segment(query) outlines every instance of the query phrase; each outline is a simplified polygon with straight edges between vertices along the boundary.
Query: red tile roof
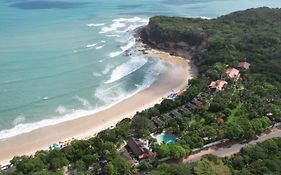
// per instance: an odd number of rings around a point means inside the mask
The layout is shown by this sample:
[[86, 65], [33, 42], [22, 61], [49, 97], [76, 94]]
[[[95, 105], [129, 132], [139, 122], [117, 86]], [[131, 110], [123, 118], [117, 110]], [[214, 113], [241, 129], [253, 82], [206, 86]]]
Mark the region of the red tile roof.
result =
[[224, 123], [224, 119], [222, 118], [216, 118], [216, 122], [219, 123]]
[[227, 82], [223, 80], [216, 80], [218, 81], [214, 81], [210, 83], [209, 87], [212, 89], [216, 89], [217, 91], [221, 91], [223, 88], [226, 83], [227, 85]]
[[229, 68], [226, 70], [226, 74], [231, 78], [236, 78], [237, 81], [240, 77], [240, 75], [239, 70], [238, 70], [234, 68]]
[[240, 62], [238, 65], [239, 68], [249, 69], [250, 65], [250, 63], [246, 62]]

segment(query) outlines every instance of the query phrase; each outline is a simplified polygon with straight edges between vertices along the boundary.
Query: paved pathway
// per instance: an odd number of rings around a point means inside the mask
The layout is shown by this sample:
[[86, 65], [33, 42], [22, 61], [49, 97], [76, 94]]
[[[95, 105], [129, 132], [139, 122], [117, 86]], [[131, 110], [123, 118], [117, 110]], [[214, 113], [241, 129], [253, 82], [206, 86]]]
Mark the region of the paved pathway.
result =
[[183, 160], [184, 163], [191, 162], [199, 160], [204, 156], [210, 154], [217, 155], [215, 156], [222, 157], [227, 157], [239, 152], [241, 149], [242, 148], [250, 145], [254, 145], [257, 143], [262, 142], [268, 139], [276, 137], [281, 137], [281, 130], [279, 129], [274, 128], [269, 134], [263, 134], [260, 136], [259, 136], [257, 140], [250, 141], [249, 143], [239, 143], [232, 145], [229, 147], [223, 147], [215, 149], [216, 148], [210, 148], [206, 150], [203, 150], [195, 154], [191, 155], [187, 158]]

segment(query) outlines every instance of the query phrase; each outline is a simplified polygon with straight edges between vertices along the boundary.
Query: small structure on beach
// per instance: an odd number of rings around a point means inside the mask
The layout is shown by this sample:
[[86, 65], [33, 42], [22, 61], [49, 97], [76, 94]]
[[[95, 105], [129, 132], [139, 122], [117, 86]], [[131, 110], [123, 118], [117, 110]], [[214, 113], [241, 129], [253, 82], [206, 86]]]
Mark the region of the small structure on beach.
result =
[[74, 141], [75, 141], [75, 138], [72, 138], [64, 141], [60, 141], [49, 146], [50, 150], [59, 149], [61, 149], [69, 145]]
[[238, 80], [240, 79], [240, 74], [239, 70], [238, 70], [234, 68], [229, 68], [226, 70], [226, 74], [231, 78], [235, 78], [233, 79]]
[[178, 96], [177, 93], [170, 93], [172, 94], [168, 95], [167, 99], [173, 100], [174, 101], [177, 97]]
[[216, 80], [218, 81], [214, 81], [210, 83], [209, 88], [214, 89], [217, 91], [221, 91], [226, 84], [228, 84], [226, 81], [222, 80]]
[[240, 62], [238, 65], [239, 68], [248, 69], [249, 69], [251, 64], [247, 62], [243, 61], [245, 62]]

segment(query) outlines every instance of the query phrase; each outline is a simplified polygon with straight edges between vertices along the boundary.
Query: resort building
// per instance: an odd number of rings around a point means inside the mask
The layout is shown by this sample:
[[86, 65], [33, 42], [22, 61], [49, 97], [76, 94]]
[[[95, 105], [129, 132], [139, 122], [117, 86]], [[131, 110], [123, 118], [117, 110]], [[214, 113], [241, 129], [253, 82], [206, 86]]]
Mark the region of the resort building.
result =
[[229, 68], [226, 70], [226, 74], [231, 78], [235, 78], [233, 79], [238, 80], [240, 79], [240, 74], [239, 70], [238, 70], [234, 68]]
[[250, 63], [246, 62], [240, 62], [238, 65], [239, 68], [248, 69], [250, 68]]
[[[153, 118], [152, 120], [156, 126], [157, 128], [161, 128], [166, 124], [162, 121], [165, 121], [165, 119], [162, 119], [162, 120], [157, 117]], [[160, 117], [161, 117], [161, 116], [160, 115]]]
[[132, 164], [136, 163], [131, 157], [127, 150], [124, 150], [122, 153], [123, 158], [128, 161], [128, 162]]
[[136, 157], [139, 159], [151, 158], [153, 153], [149, 150], [141, 140], [131, 137], [128, 140], [127, 145], [129, 149], [134, 155]]
[[216, 80], [218, 81], [214, 81], [210, 83], [209, 88], [214, 89], [217, 91], [221, 91], [223, 88], [225, 84], [226, 86], [227, 82], [223, 80]]

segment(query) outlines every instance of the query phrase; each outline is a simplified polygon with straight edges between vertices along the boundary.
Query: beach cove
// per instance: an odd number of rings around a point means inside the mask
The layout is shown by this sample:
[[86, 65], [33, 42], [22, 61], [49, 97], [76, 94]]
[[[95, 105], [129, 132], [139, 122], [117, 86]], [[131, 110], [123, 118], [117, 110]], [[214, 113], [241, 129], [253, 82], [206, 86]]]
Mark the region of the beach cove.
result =
[[0, 140], [0, 164], [5, 165], [15, 156], [26, 155], [30, 155], [39, 150], [47, 150], [51, 144], [73, 138], [78, 139], [82, 139], [89, 138], [101, 131], [115, 126], [120, 121], [125, 118], [132, 118], [136, 112], [144, 110], [159, 103], [170, 94], [173, 92], [179, 92], [184, 90], [187, 86], [188, 80], [192, 78], [196, 73], [190, 62], [182, 57], [172, 56], [165, 52], [154, 50], [148, 50], [148, 55], [151, 55], [152, 59], [161, 59], [170, 65], [166, 72], [165, 71], [159, 80], [158, 80], [146, 89], [116, 104], [109, 108], [91, 115], [86, 116], [54, 125], [40, 128], [27, 133], [26, 133], [2, 140]]

